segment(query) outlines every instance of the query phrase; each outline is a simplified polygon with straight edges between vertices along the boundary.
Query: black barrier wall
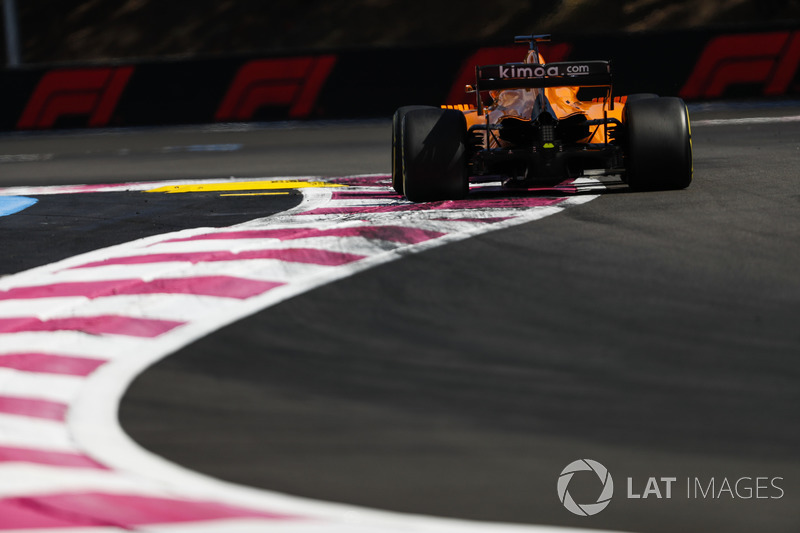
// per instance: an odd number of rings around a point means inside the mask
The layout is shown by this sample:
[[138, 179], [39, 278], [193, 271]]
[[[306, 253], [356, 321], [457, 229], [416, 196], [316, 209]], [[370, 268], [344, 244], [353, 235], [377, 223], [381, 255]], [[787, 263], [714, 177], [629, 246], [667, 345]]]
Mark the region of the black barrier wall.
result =
[[[11, 130], [205, 123], [218, 122], [389, 117], [397, 107], [410, 104], [432, 105], [470, 103], [473, 97], [464, 93], [464, 85], [474, 80], [474, 65], [522, 61], [527, 50], [518, 45], [356, 50], [286, 56], [257, 56], [3, 70], [0, 74], [0, 130]], [[611, 59], [616, 95], [644, 92], [681, 96], [688, 101], [748, 97], [788, 97], [800, 95], [800, 30], [791, 28], [743, 32], [687, 32], [570, 38], [544, 46], [542, 51], [548, 61]]]

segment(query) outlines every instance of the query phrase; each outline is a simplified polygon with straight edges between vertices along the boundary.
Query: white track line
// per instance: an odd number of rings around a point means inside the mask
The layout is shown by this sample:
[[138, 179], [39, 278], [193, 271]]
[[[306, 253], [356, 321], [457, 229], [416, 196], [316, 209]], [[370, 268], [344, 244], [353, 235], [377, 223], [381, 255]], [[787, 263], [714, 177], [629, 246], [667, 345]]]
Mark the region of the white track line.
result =
[[700, 126], [724, 126], [747, 125], [770, 124], [789, 123], [800, 122], [800, 115], [796, 116], [768, 117], [758, 117], [727, 119], [710, 119], [692, 120], [691, 124], [693, 127]]

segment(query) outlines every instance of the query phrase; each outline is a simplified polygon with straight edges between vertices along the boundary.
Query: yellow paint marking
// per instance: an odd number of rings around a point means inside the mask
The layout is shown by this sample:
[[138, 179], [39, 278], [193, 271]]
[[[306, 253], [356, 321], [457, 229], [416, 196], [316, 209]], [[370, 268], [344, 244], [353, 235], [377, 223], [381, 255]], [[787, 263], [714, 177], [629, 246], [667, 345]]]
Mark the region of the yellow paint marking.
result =
[[289, 195], [291, 192], [285, 191], [283, 192], [272, 192], [250, 193], [236, 193], [220, 194], [221, 197], [242, 196], [253, 196], [276, 195]]
[[314, 188], [341, 187], [345, 187], [345, 185], [316, 181], [286, 180], [272, 180], [270, 181], [249, 181], [197, 184], [168, 186], [151, 189], [145, 192], [158, 193], [175, 193], [208, 192], [237, 191], [250, 190]]

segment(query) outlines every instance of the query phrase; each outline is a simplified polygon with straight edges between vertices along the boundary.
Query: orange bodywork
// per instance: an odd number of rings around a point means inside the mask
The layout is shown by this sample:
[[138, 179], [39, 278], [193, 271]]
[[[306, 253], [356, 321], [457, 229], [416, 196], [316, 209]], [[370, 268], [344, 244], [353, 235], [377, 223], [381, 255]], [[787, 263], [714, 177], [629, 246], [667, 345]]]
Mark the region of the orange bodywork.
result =
[[[558, 121], [582, 113], [588, 120], [603, 119], [615, 119], [621, 122], [625, 103], [627, 96], [582, 101], [578, 97], [578, 87], [553, 87], [543, 89], [510, 89], [491, 91], [493, 103], [485, 107], [483, 115], [479, 115], [475, 107], [460, 105], [441, 107], [461, 110], [465, 116], [468, 128], [474, 125], [489, 123], [496, 124], [506, 117], [514, 117], [530, 120], [530, 102], [538, 95], [539, 91], [543, 91]], [[606, 128], [603, 124], [593, 127], [590, 135], [578, 142], [591, 143], [607, 143]], [[529, 51], [524, 63], [545, 64], [542, 54], [535, 55], [533, 51]], [[468, 85], [467, 90], [472, 89]]]

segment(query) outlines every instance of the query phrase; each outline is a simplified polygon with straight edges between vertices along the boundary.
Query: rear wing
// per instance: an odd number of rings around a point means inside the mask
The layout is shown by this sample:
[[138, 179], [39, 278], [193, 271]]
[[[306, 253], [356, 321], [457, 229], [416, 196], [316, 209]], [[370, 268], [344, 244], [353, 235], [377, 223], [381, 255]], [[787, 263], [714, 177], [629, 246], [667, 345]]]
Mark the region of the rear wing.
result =
[[478, 109], [478, 114], [482, 115], [483, 111], [481, 99], [481, 91], [504, 89], [544, 88], [569, 86], [592, 87], [608, 87], [610, 93], [612, 84], [611, 65], [609, 61], [585, 61], [583, 62], [561, 62], [544, 64], [512, 63], [497, 65], [480, 66], [476, 67], [476, 85], [467, 89], [477, 93]]

